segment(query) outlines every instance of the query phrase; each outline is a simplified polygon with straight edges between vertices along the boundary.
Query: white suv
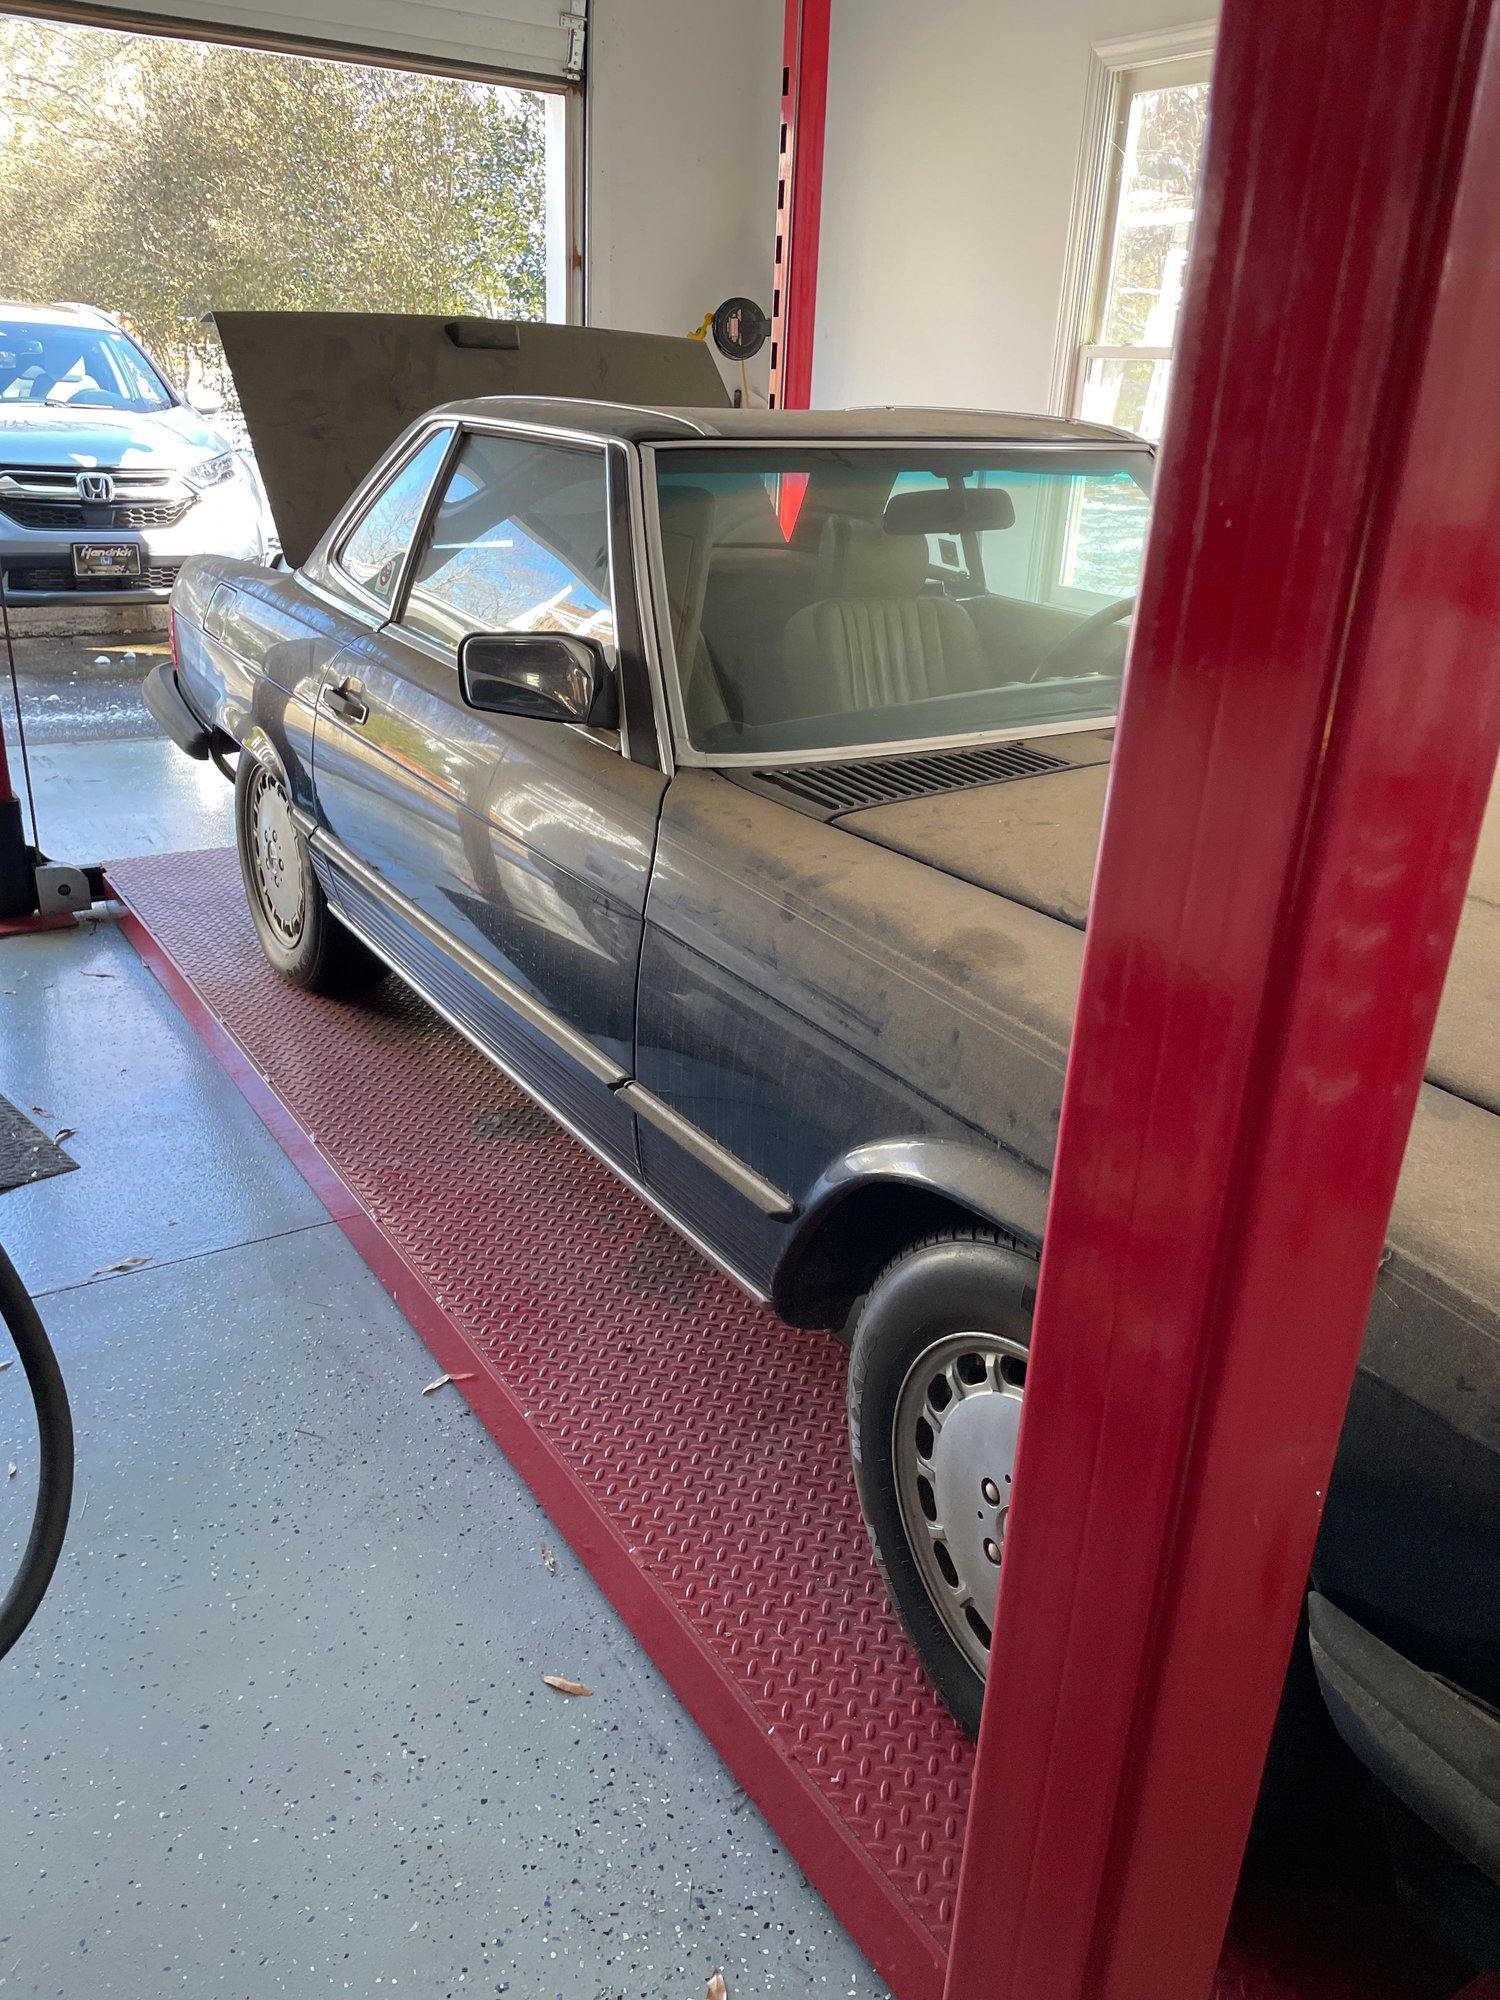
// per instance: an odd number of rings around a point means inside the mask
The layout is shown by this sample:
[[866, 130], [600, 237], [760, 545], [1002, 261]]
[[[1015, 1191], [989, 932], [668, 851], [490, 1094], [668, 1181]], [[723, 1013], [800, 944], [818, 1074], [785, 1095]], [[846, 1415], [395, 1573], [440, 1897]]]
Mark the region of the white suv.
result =
[[165, 601], [184, 560], [199, 553], [265, 560], [272, 540], [269, 518], [254, 461], [206, 419], [219, 408], [218, 398], [203, 394], [190, 401], [173, 387], [140, 346], [104, 312], [76, 305], [0, 305], [0, 579], [12, 604]]

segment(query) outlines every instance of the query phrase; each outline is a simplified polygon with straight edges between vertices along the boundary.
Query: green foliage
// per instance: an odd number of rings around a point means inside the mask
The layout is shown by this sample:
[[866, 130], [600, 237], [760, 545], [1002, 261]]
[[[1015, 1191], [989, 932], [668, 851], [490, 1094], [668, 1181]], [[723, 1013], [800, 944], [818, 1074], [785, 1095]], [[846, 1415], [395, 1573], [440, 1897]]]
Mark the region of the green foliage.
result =
[[203, 317], [213, 308], [452, 312], [534, 319], [544, 315], [544, 99], [531, 93], [408, 72], [14, 19], [0, 21], [0, 241], [7, 251], [0, 289], [17, 300], [77, 299], [116, 312], [171, 372], [226, 385], [216, 338]]

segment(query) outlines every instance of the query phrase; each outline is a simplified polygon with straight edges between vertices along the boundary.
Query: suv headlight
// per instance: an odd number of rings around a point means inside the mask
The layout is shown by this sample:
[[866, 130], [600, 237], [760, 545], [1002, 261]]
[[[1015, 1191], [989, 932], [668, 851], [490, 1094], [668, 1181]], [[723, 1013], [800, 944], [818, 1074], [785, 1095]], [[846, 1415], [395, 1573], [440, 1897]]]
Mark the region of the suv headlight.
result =
[[205, 491], [221, 485], [234, 478], [238, 471], [237, 455], [231, 451], [202, 461], [185, 469], [183, 476], [189, 484], [199, 491]]

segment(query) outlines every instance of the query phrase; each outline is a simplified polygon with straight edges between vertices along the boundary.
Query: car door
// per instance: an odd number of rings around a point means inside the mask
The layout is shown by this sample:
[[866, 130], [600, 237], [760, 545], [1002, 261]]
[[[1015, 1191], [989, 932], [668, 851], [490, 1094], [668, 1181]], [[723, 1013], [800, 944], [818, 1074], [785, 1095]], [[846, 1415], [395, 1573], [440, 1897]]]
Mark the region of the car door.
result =
[[[619, 666], [606, 447], [476, 427], [454, 440], [419, 528], [391, 618], [359, 635], [329, 674], [315, 730], [314, 765], [318, 813], [335, 902], [460, 1026], [593, 1142], [634, 1168], [632, 1113], [613, 1093], [633, 1067], [634, 1002], [647, 888], [663, 780], [652, 743], [632, 758], [627, 734], [475, 711], [463, 704], [457, 670], [458, 642], [473, 631], [561, 630], [595, 640], [612, 672]], [[366, 546], [357, 523], [335, 561], [367, 588], [380, 546]]]

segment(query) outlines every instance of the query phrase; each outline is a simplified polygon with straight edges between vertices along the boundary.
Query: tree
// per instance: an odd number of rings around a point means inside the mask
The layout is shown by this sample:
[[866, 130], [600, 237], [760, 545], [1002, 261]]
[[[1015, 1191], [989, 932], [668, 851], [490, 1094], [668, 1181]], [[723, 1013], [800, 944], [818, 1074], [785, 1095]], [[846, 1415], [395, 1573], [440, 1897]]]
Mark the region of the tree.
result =
[[539, 94], [383, 68], [14, 19], [0, 22], [0, 232], [7, 290], [18, 299], [79, 299], [116, 313], [179, 379], [206, 377], [227, 391], [222, 355], [206, 315], [215, 308], [449, 312], [536, 319], [544, 313], [544, 102]]

